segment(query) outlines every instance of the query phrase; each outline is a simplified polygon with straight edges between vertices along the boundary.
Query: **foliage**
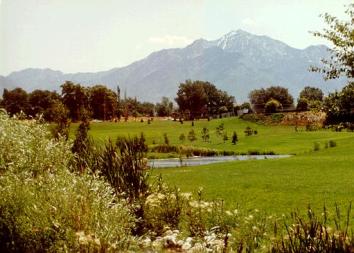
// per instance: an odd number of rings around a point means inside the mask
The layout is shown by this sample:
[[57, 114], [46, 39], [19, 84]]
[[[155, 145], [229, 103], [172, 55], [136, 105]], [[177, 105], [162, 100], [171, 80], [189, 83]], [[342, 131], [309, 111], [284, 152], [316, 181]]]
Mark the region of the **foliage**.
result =
[[184, 134], [182, 132], [179, 137], [180, 142], [184, 143], [182, 142], [184, 142], [186, 138]]
[[235, 145], [236, 145], [238, 141], [238, 137], [236, 131], [234, 131], [232, 137], [232, 144]]
[[79, 176], [68, 170], [72, 157], [69, 144], [61, 139], [57, 140], [51, 139], [46, 125], [39, 124], [34, 121], [20, 121], [8, 118], [6, 114], [0, 112], [0, 119], [0, 219], [0, 252], [54, 252], [71, 250], [76, 251], [87, 251], [91, 249], [102, 251], [126, 250], [134, 241], [130, 234], [134, 221], [125, 202], [116, 198], [111, 187], [95, 176], [84, 174]]
[[[276, 240], [272, 244], [271, 252], [293, 253], [312, 252], [352, 252], [354, 245], [353, 236], [349, 234], [349, 229], [351, 206], [348, 208], [344, 222], [345, 224], [343, 228], [341, 225], [343, 217], [340, 213], [339, 207], [337, 205], [335, 215], [333, 218], [328, 216], [328, 212], [324, 206], [323, 216], [321, 217], [316, 216], [313, 210], [309, 206], [307, 219], [300, 216], [297, 212], [293, 213], [292, 218], [293, 224], [288, 226], [285, 222], [286, 235], [280, 240]], [[330, 218], [334, 219], [335, 223], [335, 228], [330, 227], [329, 222]]]
[[248, 125], [244, 131], [245, 135], [247, 136], [251, 136], [253, 133], [253, 129], [249, 126]]
[[89, 126], [89, 122], [85, 120], [82, 121], [77, 130], [74, 142], [71, 150], [74, 155], [74, 170], [81, 173], [87, 170], [94, 172], [97, 168], [99, 160], [99, 153], [96, 149], [92, 139], [88, 136]]
[[192, 128], [189, 132], [187, 137], [189, 141], [193, 142], [197, 140], [197, 138], [194, 130]]
[[303, 89], [300, 93], [299, 98], [302, 99], [306, 99], [309, 101], [322, 101], [324, 96], [322, 90], [318, 88], [314, 87], [307, 86], [303, 88]]
[[79, 84], [74, 84], [73, 82], [67, 81], [65, 83], [61, 85], [62, 90], [62, 94], [61, 95], [63, 104], [64, 104], [69, 111], [69, 117], [74, 121], [76, 121], [81, 120], [85, 110], [87, 110], [89, 102], [88, 91], [87, 89]]
[[144, 159], [147, 148], [144, 136], [142, 135], [138, 137], [131, 138], [121, 137], [117, 139], [116, 143], [114, 143], [110, 140], [106, 144], [100, 156], [100, 161], [98, 165], [98, 169], [103, 177], [111, 184], [117, 194], [122, 195], [129, 199], [132, 202], [137, 199], [146, 195], [149, 187], [147, 182], [148, 178], [148, 174], [146, 170], [147, 166], [146, 160]]
[[164, 139], [164, 143], [165, 145], [169, 145], [169, 139], [166, 133], [163, 134]]
[[27, 113], [29, 109], [28, 95], [26, 91], [25, 91], [21, 88], [16, 88], [12, 90], [10, 90], [4, 89], [2, 97], [1, 105], [11, 116], [15, 114], [22, 112], [20, 111]]
[[343, 122], [354, 122], [354, 116], [353, 112], [354, 104], [354, 83], [350, 83], [339, 92], [330, 93], [329, 96], [325, 98], [323, 105], [323, 110], [327, 113], [326, 124], [337, 124]]
[[220, 113], [220, 108], [224, 107], [229, 111], [233, 110], [234, 97], [228, 95], [225, 91], [217, 90], [215, 86], [211, 83], [197, 80], [197, 81], [186, 80], [186, 82], [180, 84], [175, 100], [179, 107], [180, 112], [187, 116], [188, 118], [192, 119], [202, 117], [208, 117], [209, 115], [218, 114]]
[[297, 104], [296, 110], [299, 111], [307, 111], [309, 108], [309, 103], [308, 99], [304, 98], [299, 98]]
[[69, 136], [70, 122], [71, 124], [69, 117], [69, 112], [67, 108], [59, 101], [54, 104], [52, 109], [53, 117], [53, 122], [56, 124], [52, 127], [51, 131], [53, 136], [57, 139], [62, 137], [66, 139], [67, 140]]
[[264, 109], [266, 113], [274, 113], [282, 109], [282, 104], [278, 101], [275, 99], [271, 99], [265, 104]]
[[173, 102], [169, 100], [170, 99], [166, 97], [162, 97], [161, 102], [156, 104], [156, 111], [157, 115], [161, 117], [170, 116], [173, 110]]
[[312, 71], [323, 73], [326, 80], [331, 79], [339, 78], [341, 76], [345, 76], [349, 80], [354, 77], [354, 39], [353, 35], [354, 31], [354, 4], [352, 3], [347, 6], [346, 14], [348, 15], [348, 20], [340, 20], [336, 17], [326, 13], [323, 15], [324, 21], [329, 26], [322, 31], [324, 32], [313, 32], [314, 36], [318, 36], [327, 40], [333, 44], [333, 47], [330, 49], [331, 55], [330, 59], [323, 59], [322, 61], [325, 67], [312, 67]]
[[96, 85], [94, 86], [89, 88], [88, 91], [88, 95], [90, 111], [92, 112], [92, 117], [96, 119], [102, 120], [106, 120], [114, 118], [116, 116], [116, 112], [118, 109], [118, 101], [117, 94], [105, 86], [101, 85]]
[[204, 127], [203, 128], [201, 134], [202, 134], [202, 138], [204, 142], [209, 142], [210, 138], [209, 132], [208, 128]]
[[272, 99], [276, 100], [281, 104], [284, 109], [291, 108], [293, 105], [293, 97], [289, 94], [288, 89], [278, 86], [272, 86], [266, 89], [263, 88], [254, 90], [250, 92], [249, 97], [249, 98], [254, 110], [259, 111], [260, 111], [264, 110], [265, 106], [268, 101]]

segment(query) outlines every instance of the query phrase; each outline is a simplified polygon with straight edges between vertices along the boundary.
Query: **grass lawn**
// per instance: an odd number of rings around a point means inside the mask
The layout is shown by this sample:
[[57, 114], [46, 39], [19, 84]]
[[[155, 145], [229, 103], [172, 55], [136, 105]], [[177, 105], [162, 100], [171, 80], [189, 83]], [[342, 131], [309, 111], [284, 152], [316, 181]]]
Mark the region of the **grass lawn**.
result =
[[[354, 198], [354, 133], [346, 132], [335, 132], [328, 130], [309, 132], [302, 130], [295, 132], [294, 127], [282, 126], [264, 126], [234, 118], [229, 118], [209, 121], [195, 121], [193, 128], [190, 122], [181, 123], [170, 121], [154, 121], [149, 125], [145, 122], [97, 123], [91, 124], [90, 134], [97, 142], [110, 138], [115, 138], [120, 135], [136, 135], [144, 132], [148, 144], [163, 143], [163, 133], [167, 134], [171, 144], [181, 144], [178, 138], [181, 133], [187, 135], [192, 128], [196, 132], [198, 140], [192, 143], [187, 140], [182, 144], [209, 148], [221, 150], [231, 150], [241, 152], [246, 152], [250, 150], [267, 151], [273, 151], [280, 154], [297, 154], [290, 158], [273, 160], [251, 161], [239, 161], [194, 167], [159, 169], [153, 171], [153, 177], [160, 173], [168, 184], [179, 187], [182, 191], [196, 192], [199, 187], [203, 187], [205, 196], [208, 200], [219, 198], [225, 199], [227, 206], [234, 206], [238, 204], [245, 209], [257, 209], [277, 214], [288, 213], [296, 208], [304, 211], [309, 204], [316, 209], [322, 208], [324, 204], [331, 208], [336, 203], [345, 206]], [[221, 138], [216, 136], [216, 127], [223, 122], [230, 139], [224, 144]], [[203, 127], [208, 127], [210, 135], [210, 143], [206, 143], [201, 140], [201, 131]], [[248, 126], [258, 131], [257, 135], [246, 137], [243, 131]], [[232, 131], [237, 131], [239, 141], [237, 145], [232, 145], [231, 140]], [[323, 145], [330, 140], [337, 142], [337, 147], [325, 149]], [[313, 148], [316, 141], [320, 144], [320, 150], [315, 152]]]
[[[250, 150], [265, 151], [273, 151], [279, 154], [298, 154], [305, 153], [313, 149], [314, 142], [318, 142], [322, 145], [329, 140], [333, 140], [337, 141], [354, 135], [353, 133], [341, 132], [340, 133], [326, 130], [312, 132], [308, 132], [302, 129], [295, 133], [294, 127], [282, 126], [266, 126], [253, 123], [236, 118], [228, 118], [208, 121], [202, 120], [194, 122], [194, 127], [191, 126], [191, 122], [185, 122], [181, 125], [179, 122], [156, 120], [149, 124], [146, 122], [126, 122], [114, 123], [110, 122], [92, 123], [91, 126], [90, 135], [97, 141], [102, 141], [110, 138], [114, 139], [118, 136], [129, 135], [131, 136], [138, 135], [143, 132], [149, 145], [154, 144], [160, 144], [164, 143], [163, 133], [166, 133], [170, 141], [170, 144], [177, 145], [182, 144], [188, 146], [204, 147], [213, 149], [242, 152], [246, 152]], [[187, 138], [188, 132], [193, 128], [198, 139], [194, 143], [187, 140], [183, 142], [179, 141], [179, 136], [183, 133]], [[224, 127], [230, 139], [224, 143], [221, 137], [216, 136], [216, 128], [222, 123], [224, 123]], [[209, 128], [210, 142], [203, 142], [201, 135], [203, 127]], [[252, 129], [257, 130], [258, 134], [245, 137], [244, 130], [249, 125]], [[231, 144], [231, 138], [233, 131], [237, 132], [239, 141], [237, 145]], [[72, 133], [73, 133], [78, 124], [73, 124]]]

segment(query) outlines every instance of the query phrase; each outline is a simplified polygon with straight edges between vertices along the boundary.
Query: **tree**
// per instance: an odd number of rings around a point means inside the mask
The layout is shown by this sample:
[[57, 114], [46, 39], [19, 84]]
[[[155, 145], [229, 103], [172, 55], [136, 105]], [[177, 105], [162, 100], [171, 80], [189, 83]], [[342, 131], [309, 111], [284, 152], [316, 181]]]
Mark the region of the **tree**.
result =
[[169, 145], [169, 139], [167, 135], [167, 133], [164, 133], [163, 135], [164, 139], [164, 143], [165, 145]]
[[276, 100], [282, 105], [283, 109], [291, 108], [293, 105], [293, 97], [289, 94], [288, 89], [278, 86], [272, 86], [266, 89], [263, 88], [254, 90], [250, 92], [249, 97], [251, 103], [253, 107], [256, 111], [263, 111], [267, 102], [272, 99]]
[[232, 137], [232, 144], [235, 145], [236, 145], [236, 144], [238, 141], [238, 137], [236, 132], [234, 130]]
[[188, 140], [192, 142], [196, 141], [197, 140], [196, 135], [193, 129], [189, 131], [188, 136]]
[[319, 67], [313, 66], [310, 70], [324, 74], [324, 80], [340, 78], [340, 76], [344, 76], [350, 79], [354, 78], [354, 32], [354, 3], [348, 5], [346, 12], [345, 12], [348, 16], [348, 21], [340, 20], [336, 17], [326, 13], [322, 16], [327, 24], [329, 28], [325, 28], [322, 32], [313, 32], [314, 36], [317, 36], [326, 39], [334, 45], [330, 50], [331, 55], [330, 59], [323, 59], [322, 62], [324, 65], [323, 67]]
[[308, 99], [304, 98], [299, 98], [297, 104], [296, 110], [299, 111], [307, 111], [309, 108], [309, 103]]
[[53, 112], [53, 108], [58, 101], [60, 100], [60, 95], [55, 92], [50, 91], [46, 90], [35, 90], [29, 94], [29, 115], [33, 117], [37, 115], [42, 114], [44, 119], [47, 121], [53, 121], [54, 117]]
[[173, 103], [170, 99], [166, 97], [162, 97], [161, 103], [157, 103], [156, 106], [156, 111], [158, 116], [163, 117], [170, 116], [173, 110]]
[[11, 116], [18, 113], [23, 112], [27, 114], [29, 110], [28, 95], [26, 91], [21, 88], [16, 88], [12, 90], [10, 90], [4, 89], [3, 94], [2, 104], [1, 105]]
[[206, 113], [207, 96], [204, 90], [203, 83], [202, 81], [198, 81], [192, 82], [191, 80], [187, 80], [185, 83], [181, 83], [178, 90], [176, 99], [175, 99], [179, 107], [182, 112], [189, 112], [189, 118], [193, 120], [195, 117], [199, 117], [204, 113]]
[[179, 136], [179, 140], [183, 143], [184, 142], [186, 138], [184, 134], [183, 133]]
[[340, 92], [336, 92], [329, 94], [329, 96], [325, 98], [323, 105], [323, 109], [327, 115], [326, 120], [326, 124], [337, 124], [343, 122], [354, 122], [354, 82], [344, 87]]
[[324, 97], [322, 90], [318, 88], [314, 87], [306, 86], [300, 93], [299, 98], [302, 99], [306, 99], [309, 101], [323, 101], [323, 95]]
[[185, 83], [181, 83], [175, 99], [179, 107], [180, 112], [185, 115], [191, 119], [202, 117], [207, 117], [213, 114], [219, 114], [220, 112], [231, 111], [233, 110], [234, 101], [235, 101], [234, 97], [230, 96], [224, 91], [219, 90], [212, 84], [208, 82], [196, 80], [196, 81], [187, 80]]
[[63, 137], [67, 140], [69, 136], [70, 122], [69, 115], [69, 111], [61, 101], [56, 101], [53, 105], [51, 112], [53, 117], [53, 121], [57, 124], [52, 128], [52, 133], [55, 138]]
[[225, 133], [224, 131], [223, 138], [224, 143], [229, 139], [226, 131]]
[[89, 103], [93, 118], [103, 120], [109, 120], [115, 117], [116, 116], [116, 112], [118, 108], [118, 103], [117, 94], [113, 91], [102, 85], [97, 85], [88, 89]]
[[74, 84], [73, 82], [67, 81], [65, 83], [61, 85], [62, 90], [62, 94], [61, 96], [63, 104], [66, 106], [69, 111], [69, 115], [72, 120], [76, 121], [81, 119], [83, 114], [85, 114], [85, 110], [87, 111], [88, 109], [89, 101], [87, 89], [86, 89], [79, 84]]
[[206, 127], [203, 127], [202, 131], [201, 135], [202, 133], [202, 138], [204, 142], [208, 142], [210, 138], [209, 131]]

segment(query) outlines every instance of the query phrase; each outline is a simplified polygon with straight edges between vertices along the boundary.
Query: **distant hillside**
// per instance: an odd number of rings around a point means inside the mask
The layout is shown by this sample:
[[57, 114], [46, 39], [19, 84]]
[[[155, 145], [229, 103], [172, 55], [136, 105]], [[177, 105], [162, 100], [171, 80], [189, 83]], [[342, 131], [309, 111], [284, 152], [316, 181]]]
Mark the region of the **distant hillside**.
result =
[[339, 80], [324, 82], [320, 74], [308, 72], [309, 65], [320, 65], [320, 59], [328, 56], [327, 47], [322, 45], [309, 47], [302, 50], [293, 48], [282, 42], [266, 36], [257, 36], [241, 30], [237, 30], [229, 33], [214, 41], [209, 41], [202, 39], [197, 40], [185, 48], [167, 49], [155, 52], [143, 59], [135, 62], [125, 67], [94, 73], [81, 73], [67, 74], [49, 69], [27, 69], [12, 73], [5, 77], [0, 77], [0, 88], [22, 87], [27, 90], [41, 89], [60, 90], [59, 86], [66, 80], [77, 82], [85, 85], [104, 84], [113, 89], [118, 85], [130, 96], [136, 96], [140, 99], [147, 101], [159, 101], [162, 96], [175, 97], [179, 83], [189, 79], [207, 80], [213, 83], [220, 89], [226, 90], [239, 101], [246, 100], [249, 92], [253, 89], [273, 85], [280, 85], [288, 88], [296, 98], [302, 88], [309, 85], [321, 88], [325, 93], [341, 87], [343, 82]]

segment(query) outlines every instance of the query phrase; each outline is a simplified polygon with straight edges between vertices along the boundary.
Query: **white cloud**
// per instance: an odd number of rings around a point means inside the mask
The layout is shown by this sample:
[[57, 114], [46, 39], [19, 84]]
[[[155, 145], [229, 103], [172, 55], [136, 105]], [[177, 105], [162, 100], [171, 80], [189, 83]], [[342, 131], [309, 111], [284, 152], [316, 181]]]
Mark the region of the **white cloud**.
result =
[[190, 44], [193, 40], [187, 37], [183, 36], [170, 35], [166, 35], [164, 36], [154, 37], [150, 37], [148, 40], [148, 42], [155, 44], [162, 44], [170, 46], [178, 46]]
[[249, 18], [246, 18], [244, 19], [240, 22], [243, 22], [241, 23], [247, 26], [255, 26], [256, 24], [256, 23], [253, 19]]

